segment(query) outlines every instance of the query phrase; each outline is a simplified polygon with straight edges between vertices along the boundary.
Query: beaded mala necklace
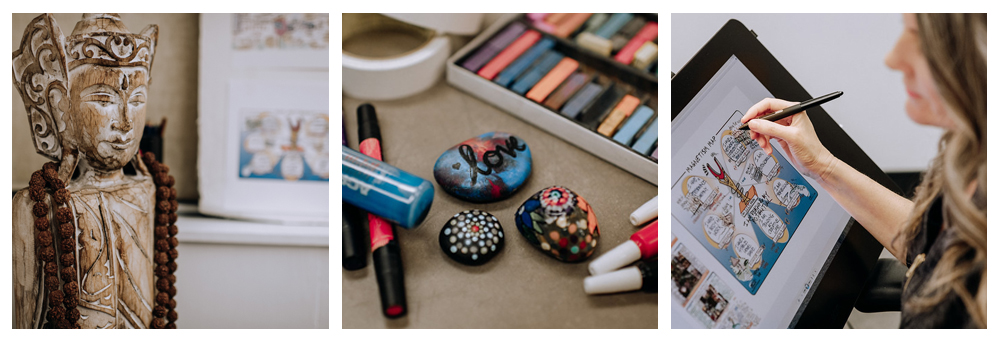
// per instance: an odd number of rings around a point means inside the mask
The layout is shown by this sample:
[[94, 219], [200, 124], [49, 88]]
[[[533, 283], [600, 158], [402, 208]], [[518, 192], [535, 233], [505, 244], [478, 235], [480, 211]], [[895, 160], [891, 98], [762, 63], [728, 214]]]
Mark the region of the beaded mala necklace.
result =
[[176, 191], [173, 187], [174, 183], [174, 177], [168, 174], [169, 167], [158, 162], [153, 153], [145, 152], [142, 157], [152, 175], [156, 189], [156, 194], [155, 241], [156, 254], [154, 260], [157, 265], [154, 272], [156, 276], [156, 288], [158, 292], [155, 297], [156, 304], [152, 311], [153, 319], [149, 328], [158, 329], [176, 329], [175, 321], [178, 317], [174, 297], [177, 291], [174, 285], [176, 278], [174, 274], [177, 268], [175, 260], [179, 256], [176, 248], [179, 242], [176, 236], [178, 229], [176, 225], [178, 203], [176, 199]]
[[[47, 292], [49, 309], [46, 316], [48, 321], [43, 328], [80, 329], [78, 322], [81, 316], [77, 307], [79, 287], [74, 265], [76, 244], [72, 213], [68, 206], [69, 193], [63, 181], [58, 178], [58, 163], [48, 162], [39, 170], [34, 172], [29, 183], [29, 194], [34, 203], [32, 210], [35, 219], [37, 254], [44, 271], [44, 287]], [[155, 306], [152, 311], [153, 318], [149, 327], [155, 329], [175, 329], [177, 317], [175, 295], [177, 246], [177, 211], [176, 191], [173, 187], [175, 177], [168, 175], [169, 167], [156, 161], [154, 153], [140, 153], [152, 176], [156, 189], [155, 228], [155, 264], [156, 287]], [[52, 192], [54, 213], [58, 226], [58, 241], [53, 235], [48, 215], [50, 211], [45, 199]], [[54, 244], [58, 246], [61, 253], [58, 259]]]

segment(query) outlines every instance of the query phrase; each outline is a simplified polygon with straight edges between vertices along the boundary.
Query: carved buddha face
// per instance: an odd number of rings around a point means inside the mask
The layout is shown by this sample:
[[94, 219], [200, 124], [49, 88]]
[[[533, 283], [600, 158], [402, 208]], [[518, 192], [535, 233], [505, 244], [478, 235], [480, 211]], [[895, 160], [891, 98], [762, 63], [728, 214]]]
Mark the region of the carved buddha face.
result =
[[[101, 173], [117, 172], [135, 157], [145, 124], [145, 107], [158, 31], [157, 25], [151, 25], [138, 34], [130, 33], [117, 14], [83, 14], [70, 36], [64, 36], [52, 16], [46, 13], [34, 19], [27, 27], [19, 49], [13, 53], [13, 78], [25, 104], [32, 130], [35, 147], [39, 153], [57, 161], [69, 156], [71, 160], [80, 160], [73, 156], [80, 155], [90, 168]], [[72, 161], [67, 167], [71, 172], [76, 163]]]
[[91, 166], [97, 170], [110, 171], [120, 169], [136, 154], [145, 124], [145, 105], [148, 93], [147, 87], [148, 73], [145, 67], [107, 67], [94, 64], [87, 64], [74, 69], [70, 74], [70, 104], [67, 123], [67, 133], [74, 136], [78, 150], [83, 153]]

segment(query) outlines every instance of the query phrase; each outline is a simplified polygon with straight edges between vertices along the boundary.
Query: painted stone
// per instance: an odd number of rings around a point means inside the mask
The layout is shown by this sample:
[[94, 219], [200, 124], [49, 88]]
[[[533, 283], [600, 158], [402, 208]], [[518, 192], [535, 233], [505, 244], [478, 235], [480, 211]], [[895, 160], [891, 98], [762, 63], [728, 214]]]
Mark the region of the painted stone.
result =
[[457, 262], [468, 265], [481, 265], [487, 262], [504, 248], [504, 232], [497, 218], [491, 214], [480, 210], [466, 210], [455, 215], [445, 224], [439, 235], [439, 243], [444, 253]]
[[438, 159], [434, 167], [434, 176], [439, 185], [447, 192], [463, 200], [478, 203], [499, 201], [508, 198], [524, 184], [531, 172], [532, 165], [530, 149], [524, 141], [513, 135], [501, 132], [490, 132], [467, 140], [445, 151]]
[[544, 253], [561, 261], [568, 262], [578, 262], [589, 258], [597, 247], [600, 234], [595, 214], [592, 208], [585, 199], [567, 188], [559, 186], [553, 186], [544, 189], [533, 195], [522, 204], [516, 212], [515, 223], [520, 233], [534, 246]]

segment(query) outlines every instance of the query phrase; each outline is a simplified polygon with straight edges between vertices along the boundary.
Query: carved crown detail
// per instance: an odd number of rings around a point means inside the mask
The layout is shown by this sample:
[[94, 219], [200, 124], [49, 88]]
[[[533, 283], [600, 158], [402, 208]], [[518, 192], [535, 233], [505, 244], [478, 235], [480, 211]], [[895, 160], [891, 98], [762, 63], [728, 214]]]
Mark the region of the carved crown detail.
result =
[[86, 64], [94, 64], [109, 67], [144, 67], [151, 71], [158, 33], [157, 25], [150, 25], [139, 34], [129, 33], [117, 14], [85, 14], [68, 39], [63, 35], [51, 14], [43, 14], [33, 19], [26, 28], [19, 49], [13, 53], [13, 80], [20, 93], [26, 109], [33, 136], [33, 141], [37, 152], [54, 160], [60, 160], [64, 151], [60, 134], [65, 128], [63, 116], [67, 109], [63, 100], [69, 93], [69, 71]]

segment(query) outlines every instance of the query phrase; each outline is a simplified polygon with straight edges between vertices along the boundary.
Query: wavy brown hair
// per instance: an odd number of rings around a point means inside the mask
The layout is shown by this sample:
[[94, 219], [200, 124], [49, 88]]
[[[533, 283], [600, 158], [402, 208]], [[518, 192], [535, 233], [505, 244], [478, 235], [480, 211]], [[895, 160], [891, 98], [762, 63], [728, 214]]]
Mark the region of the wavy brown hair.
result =
[[[986, 108], [987, 62], [987, 14], [917, 14], [920, 41], [938, 90], [945, 103], [947, 113], [955, 127], [945, 132], [939, 142], [939, 149], [913, 198], [915, 207], [904, 226], [903, 237], [907, 245], [913, 241], [922, 224], [923, 214], [938, 196], [943, 197], [944, 227], [953, 231], [955, 237], [950, 240], [938, 265], [933, 270], [930, 278], [911, 300], [903, 303], [905, 308], [920, 312], [929, 311], [937, 307], [952, 291], [961, 299], [976, 326], [986, 328], [986, 301], [987, 227], [985, 210], [987, 161]], [[968, 194], [973, 183], [978, 192], [973, 197]]]

